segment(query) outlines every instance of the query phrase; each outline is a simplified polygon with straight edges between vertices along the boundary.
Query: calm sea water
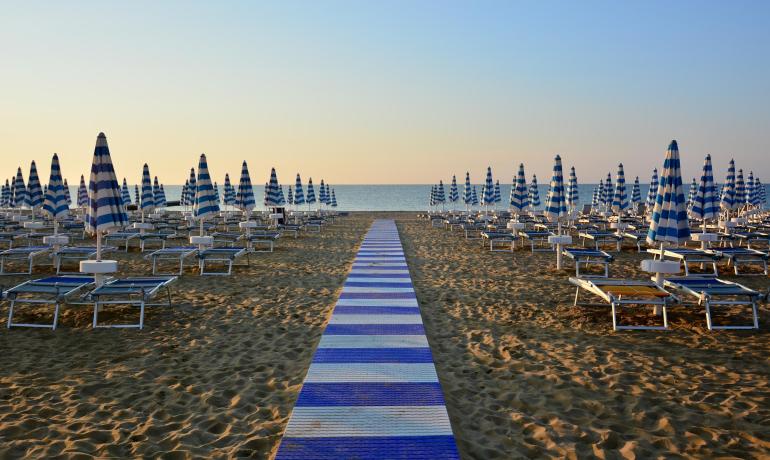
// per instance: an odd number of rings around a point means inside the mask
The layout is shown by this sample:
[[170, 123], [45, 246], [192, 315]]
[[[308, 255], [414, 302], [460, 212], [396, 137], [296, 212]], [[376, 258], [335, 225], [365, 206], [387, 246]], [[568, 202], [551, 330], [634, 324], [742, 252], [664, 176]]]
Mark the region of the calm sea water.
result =
[[[335, 185], [334, 189], [338, 204], [337, 210], [346, 211], [420, 211], [429, 209], [428, 205], [431, 185]], [[593, 191], [597, 184], [581, 184], [579, 188], [580, 203], [590, 203]], [[165, 185], [165, 189], [168, 201], [180, 200], [182, 185]], [[506, 209], [510, 194], [511, 185], [501, 184], [502, 203], [497, 204], [496, 209]], [[255, 197], [258, 205], [262, 203], [264, 192], [264, 186], [254, 186]], [[541, 203], [540, 209], [544, 206], [548, 185], [542, 184], [538, 186]], [[643, 183], [640, 188], [643, 203], [646, 198], [649, 186]], [[454, 208], [458, 209], [465, 209], [465, 205], [459, 201]], [[76, 187], [70, 187], [73, 199], [76, 195]], [[476, 184], [477, 192], [481, 193], [482, 184]], [[452, 209], [452, 203], [446, 203], [446, 209]], [[284, 196], [287, 192], [289, 185], [284, 185]], [[449, 187], [445, 185], [445, 191], [448, 196]], [[628, 186], [629, 198], [632, 186]], [[300, 209], [307, 209], [307, 205], [302, 205]], [[459, 186], [461, 195], [463, 186]], [[133, 200], [133, 185], [131, 185], [132, 195]]]

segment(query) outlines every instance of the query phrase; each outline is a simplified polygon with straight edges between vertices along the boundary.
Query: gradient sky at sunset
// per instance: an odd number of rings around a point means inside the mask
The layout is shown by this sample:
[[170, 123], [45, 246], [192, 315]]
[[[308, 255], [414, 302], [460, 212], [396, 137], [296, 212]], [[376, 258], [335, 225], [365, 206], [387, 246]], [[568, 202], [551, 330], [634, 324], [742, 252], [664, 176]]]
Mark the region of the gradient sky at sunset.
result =
[[72, 182], [88, 170], [97, 132], [106, 132], [118, 175], [136, 183], [144, 162], [166, 183], [181, 183], [201, 152], [206, 152], [213, 177], [221, 181], [226, 171], [237, 177], [241, 160], [248, 160], [254, 183], [265, 182], [273, 165], [285, 184], [298, 172], [335, 183], [431, 183], [470, 170], [477, 182], [488, 164], [502, 181], [509, 181], [521, 161], [545, 183], [556, 152], [577, 169], [581, 183], [594, 182], [623, 160], [627, 176], [640, 175], [646, 183], [652, 168], [660, 165], [669, 140], [679, 140], [685, 176], [694, 176], [707, 152], [714, 156], [715, 176], [721, 181], [728, 159], [770, 181], [770, 26], [770, 1], [534, 2], [295, 1], [285, 2], [78, 2], [18, 2], [5, 4], [0, 19], [0, 101], [0, 178], [9, 177], [21, 163], [26, 178], [30, 159], [37, 159], [42, 177], [47, 178], [51, 153], [60, 153], [63, 173]]

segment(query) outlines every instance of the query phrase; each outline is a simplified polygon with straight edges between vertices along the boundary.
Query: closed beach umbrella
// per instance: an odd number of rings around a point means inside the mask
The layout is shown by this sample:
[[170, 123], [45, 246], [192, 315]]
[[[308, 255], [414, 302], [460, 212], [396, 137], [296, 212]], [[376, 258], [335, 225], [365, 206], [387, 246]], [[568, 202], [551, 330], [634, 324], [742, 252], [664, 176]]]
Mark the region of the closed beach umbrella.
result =
[[161, 204], [161, 186], [156, 175], [153, 182], [153, 197], [156, 208], [160, 208], [165, 207], [165, 196]]
[[68, 184], [66, 177], [63, 182], [63, 184], [65, 195], [66, 202], [69, 207], [72, 203], [70, 192]]
[[141, 193], [141, 205], [142, 221], [144, 221], [144, 214], [152, 211], [155, 207], [154, 196], [148, 165], [146, 163], [143, 165]]
[[759, 207], [761, 204], [761, 182], [757, 176], [753, 181], [752, 189], [751, 200], [750, 204], [754, 207]]
[[138, 184], [135, 184], [134, 193], [134, 201], [136, 205], [137, 209], [141, 208], [140, 207], [141, 201], [141, 196], [139, 186]]
[[563, 177], [562, 165], [560, 156], [556, 154], [553, 170], [553, 174], [550, 183], [549, 192], [546, 199], [545, 210], [545, 216], [551, 221], [559, 221], [559, 219], [567, 214], [566, 200]]
[[130, 193], [126, 178], [124, 178], [123, 181], [121, 191], [121, 196], [122, 202], [124, 206], [125, 207], [131, 204], [131, 200]]
[[494, 200], [495, 204], [501, 203], [502, 201], [501, 191], [500, 187], [499, 180], [495, 180], [494, 193]]
[[472, 189], [471, 203], [473, 206], [477, 206], [479, 205], [479, 201], [477, 191], [475, 184]]
[[188, 196], [189, 182], [190, 181], [186, 180], [182, 188], [182, 189], [180, 197], [180, 206], [186, 206], [189, 204], [188, 201]]
[[294, 203], [294, 196], [293, 191], [291, 186], [289, 186], [287, 192], [287, 202], [289, 205], [293, 205]]
[[22, 174], [21, 168], [19, 166], [17, 173], [14, 183], [12, 198], [12, 206], [17, 208], [21, 208], [29, 205], [29, 199], [27, 191]]
[[165, 208], [167, 205], [167, 201], [165, 192], [163, 184], [160, 184], [159, 188], [158, 193], [155, 197], [156, 203], [156, 207], [161, 208]]
[[436, 191], [434, 203], [437, 205], [439, 204], [443, 204], [446, 202], [444, 185], [442, 181], [440, 181], [438, 186], [436, 187]]
[[623, 166], [621, 162], [618, 167], [615, 190], [612, 201], [612, 210], [622, 217], [623, 213], [629, 206]]
[[334, 189], [331, 189], [331, 201], [330, 206], [334, 208], [336, 208], [338, 205], [336, 198], [335, 191]]
[[465, 182], [463, 192], [463, 202], [466, 204], [466, 208], [473, 204], [472, 197], [473, 193], [468, 172], [466, 172]]
[[688, 210], [692, 207], [694, 198], [696, 194], [697, 190], [697, 182], [695, 178], [694, 177], [692, 181], [690, 184], [688, 195], [687, 204]]
[[251, 211], [255, 206], [255, 199], [252, 185], [246, 161], [243, 161], [241, 174], [236, 197], [236, 205], [247, 214], [247, 218]]
[[660, 243], [661, 247], [665, 243], [676, 245], [684, 244], [690, 238], [690, 231], [682, 182], [680, 160], [677, 142], [673, 140], [668, 148], [660, 178], [660, 182], [647, 237], [647, 242], [651, 244]]
[[[755, 198], [754, 183], [754, 178], [753, 171], [750, 171], [747, 178], [746, 183], [746, 199], [745, 204], [751, 206]], [[28, 188], [31, 188], [31, 175], [30, 177], [30, 184], [28, 184]]]
[[459, 193], [457, 184], [456, 177], [457, 176], [453, 175], [449, 193], [449, 200], [451, 203], [455, 203], [460, 200], [459, 199]]
[[535, 176], [533, 173], [533, 177], [529, 189], [529, 198], [530, 204], [533, 210], [541, 205], [541, 201], [540, 203], [539, 193], [536, 174]]
[[300, 175], [301, 174], [297, 173], [295, 181], [294, 192], [294, 199], [295, 205], [299, 206], [300, 205], [305, 204], [305, 197]]
[[328, 205], [332, 204], [331, 203], [330, 191], [330, 187], [328, 183], [325, 186], [325, 203]]
[[309, 178], [308, 184], [307, 187], [307, 193], [306, 202], [308, 205], [308, 209], [309, 209], [311, 205], [316, 203], [316, 197], [313, 185], [312, 178]]
[[88, 201], [89, 197], [88, 190], [85, 183], [84, 177], [85, 176], [81, 175], [80, 182], [77, 195], [77, 207], [84, 207], [88, 206]]
[[511, 191], [510, 206], [513, 213], [517, 215], [523, 213], [529, 205], [529, 196], [526, 181], [523, 162], [521, 163], [513, 186]]
[[429, 207], [433, 207], [436, 203], [435, 199], [436, 195], [436, 186], [432, 185], [430, 190], [429, 199]]
[[326, 191], [325, 186], [323, 178], [320, 183], [318, 195], [318, 200], [319, 204], [326, 204]]
[[494, 190], [494, 185], [491, 168], [492, 167], [488, 167], [485, 181], [482, 196], [482, 203], [485, 207], [490, 205], [494, 205], [495, 201]]
[[224, 188], [225, 188], [224, 195], [224, 204], [228, 206], [234, 206], [236, 203], [236, 197], [235, 188], [233, 187], [228, 174], [226, 174]]
[[97, 234], [97, 260], [101, 260], [101, 237], [102, 233], [114, 228], [119, 228], [128, 224], [129, 220], [122, 204], [119, 187], [111, 159], [106, 137], [103, 133], [99, 133], [96, 141], [88, 189], [88, 208], [85, 218], [85, 230]]
[[703, 231], [705, 234], [706, 228], [706, 220], [718, 217], [719, 209], [719, 203], [716, 195], [713, 174], [711, 155], [706, 155], [704, 163], [701, 178], [696, 190], [692, 206], [690, 210], [690, 217], [703, 220]]
[[199, 158], [198, 173], [196, 184], [195, 199], [193, 211], [193, 215], [200, 223], [200, 236], [204, 236], [204, 220], [213, 216], [219, 212], [219, 206], [216, 201], [215, 194], [209, 173], [205, 154], [201, 154]]
[[10, 200], [11, 194], [9, 181], [7, 178], [5, 183], [2, 187], [2, 194], [0, 198], [1, 204], [0, 202], [0, 207], [6, 208], [10, 207]]
[[746, 202], [746, 191], [743, 173], [743, 169], [739, 169], [736, 180], [735, 196], [736, 206], [739, 210]]
[[646, 202], [646, 206], [648, 213], [651, 212], [654, 206], [658, 188], [659, 184], [657, 167], [653, 171], [652, 177], [650, 183], [650, 188], [649, 188]]
[[265, 193], [266, 199], [265, 206], [281, 206], [285, 204], [283, 194], [279, 185], [275, 168], [271, 168], [271, 172], [269, 182], [267, 185], [267, 189]]
[[[28, 178], [28, 195], [29, 205], [32, 209], [34, 215], [34, 210], [43, 205], [43, 195], [42, 188], [35, 162], [33, 159], [30, 168], [30, 172]], [[752, 179], [752, 187], [753, 185], [753, 177]]]
[[732, 158], [729, 163], [728, 170], [726, 175], [725, 182], [723, 185], [720, 200], [720, 208], [728, 214], [737, 207], [735, 196], [736, 179], [735, 174], [735, 163]]
[[592, 195], [591, 206], [592, 208], [596, 208], [598, 206], [599, 202], [599, 185], [598, 185], [594, 187]]
[[69, 207], [66, 201], [65, 190], [59, 163], [58, 155], [54, 153], [52, 160], [49, 180], [43, 205], [43, 212], [49, 216], [54, 222], [54, 234], [58, 233], [58, 221], [67, 216]]
[[641, 201], [641, 194], [639, 178], [640, 177], [636, 176], [634, 182], [632, 190], [631, 199], [632, 205], [635, 211]]
[[567, 203], [569, 210], [573, 211], [577, 208], [579, 199], [577, 178], [575, 168], [571, 166], [568, 184], [566, 197]]

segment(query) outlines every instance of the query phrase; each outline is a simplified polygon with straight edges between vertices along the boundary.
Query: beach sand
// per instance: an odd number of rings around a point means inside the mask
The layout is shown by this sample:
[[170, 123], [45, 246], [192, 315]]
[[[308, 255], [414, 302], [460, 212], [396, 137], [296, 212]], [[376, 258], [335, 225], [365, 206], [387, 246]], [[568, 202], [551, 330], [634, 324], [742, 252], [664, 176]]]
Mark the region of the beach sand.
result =
[[[677, 307], [670, 309], [671, 332], [612, 332], [608, 307], [571, 307], [574, 290], [567, 281], [570, 271], [555, 272], [553, 253], [491, 253], [408, 213], [356, 213], [320, 233], [282, 239], [274, 254], [256, 254], [249, 268], [237, 268], [233, 277], [183, 276], [174, 288], [174, 306], [149, 309], [144, 330], [90, 330], [91, 310], [87, 307], [64, 307], [58, 331], [17, 329], [0, 333], [0, 457], [163, 457], [167, 458], [236, 457], [270, 458], [274, 455], [313, 354], [357, 248], [373, 217], [395, 217], [398, 223], [460, 452], [464, 458], [574, 457], [643, 458], [658, 456], [761, 458], [770, 454], [770, 344], [768, 308], [762, 306], [760, 332], [707, 332], [701, 309]], [[614, 275], [644, 276], [636, 268], [643, 256], [626, 250], [611, 267]], [[147, 274], [147, 265], [138, 253], [117, 256], [125, 274]], [[104, 314], [104, 320], [133, 320], [135, 310]], [[766, 289], [767, 277], [740, 277], [741, 282]], [[11, 277], [0, 280], [7, 286], [27, 277]]]

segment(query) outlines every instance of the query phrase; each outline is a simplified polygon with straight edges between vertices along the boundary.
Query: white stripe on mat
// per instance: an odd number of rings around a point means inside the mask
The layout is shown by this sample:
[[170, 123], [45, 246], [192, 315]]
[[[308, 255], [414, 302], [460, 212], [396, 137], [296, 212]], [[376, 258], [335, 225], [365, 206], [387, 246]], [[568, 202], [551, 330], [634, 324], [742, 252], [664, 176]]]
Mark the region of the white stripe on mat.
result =
[[[323, 335], [319, 344], [318, 348], [420, 348], [429, 346], [426, 336], [422, 335]], [[330, 364], [333, 366], [339, 364]], [[429, 363], [431, 367], [434, 365]]]
[[355, 383], [426, 383], [439, 382], [433, 363], [351, 363], [347, 364], [333, 363], [314, 363], [310, 366], [304, 382], [319, 383], [350, 382]]
[[320, 407], [295, 407], [284, 436], [289, 437], [336, 437], [391, 436], [429, 436], [452, 435], [452, 432], [445, 406], [342, 406]]

